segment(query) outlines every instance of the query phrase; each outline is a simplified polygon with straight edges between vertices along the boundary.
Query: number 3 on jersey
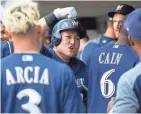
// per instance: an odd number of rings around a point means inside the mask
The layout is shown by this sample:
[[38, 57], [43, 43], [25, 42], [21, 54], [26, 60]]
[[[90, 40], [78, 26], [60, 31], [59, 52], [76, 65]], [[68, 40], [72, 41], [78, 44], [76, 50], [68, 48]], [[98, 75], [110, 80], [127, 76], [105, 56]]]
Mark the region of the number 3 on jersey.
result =
[[25, 89], [21, 91], [17, 94], [17, 97], [20, 101], [23, 97], [28, 96], [29, 98], [29, 99], [28, 103], [24, 104], [21, 106], [23, 110], [27, 111], [31, 113], [39, 113], [37, 114], [41, 113], [41, 109], [36, 105], [39, 105], [41, 101], [41, 96], [38, 92], [33, 89]]
[[[107, 78], [109, 78], [111, 74], [115, 72], [115, 69], [111, 69], [111, 70], [105, 72], [102, 77], [100, 82], [101, 90], [102, 95], [106, 98], [110, 98], [114, 93], [115, 91], [115, 87], [114, 83], [110, 80]], [[108, 89], [106, 89], [107, 87], [108, 85]], [[106, 90], [107, 90], [107, 91], [106, 92]]]

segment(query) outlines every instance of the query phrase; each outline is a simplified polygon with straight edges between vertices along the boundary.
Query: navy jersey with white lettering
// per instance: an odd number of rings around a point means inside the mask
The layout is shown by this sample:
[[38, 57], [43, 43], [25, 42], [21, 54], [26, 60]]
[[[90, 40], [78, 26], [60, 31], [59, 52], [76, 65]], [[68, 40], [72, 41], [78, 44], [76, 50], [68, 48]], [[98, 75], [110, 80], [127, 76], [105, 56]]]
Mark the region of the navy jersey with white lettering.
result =
[[1, 73], [1, 109], [2, 113], [24, 113], [28, 112], [33, 113], [68, 113], [72, 112], [75, 113], [77, 112], [82, 113], [84, 112], [84, 108], [81, 97], [77, 88], [74, 78], [74, 76], [71, 70], [67, 65], [63, 64], [62, 64], [51, 59], [40, 54], [13, 54], [1, 60], [2, 64]]
[[89, 89], [88, 96], [88, 112], [91, 113], [106, 113], [107, 109], [107, 105], [111, 98], [111, 97], [115, 97], [115, 95], [117, 83], [121, 75], [125, 72], [133, 67], [139, 62], [139, 58], [132, 49], [129, 45], [107, 44], [109, 45], [107, 45], [102, 47], [94, 51], [93, 52], [89, 61], [88, 62], [88, 67], [89, 71], [88, 76], [88, 91]]
[[117, 90], [116, 100], [114, 105], [113, 112], [116, 113], [141, 113], [141, 62], [138, 64], [133, 68], [128, 71], [122, 75], [118, 83]]
[[111, 44], [116, 42], [116, 40], [115, 39], [104, 36], [102, 36], [98, 38], [90, 41], [86, 44], [80, 56], [80, 58], [86, 65], [91, 55], [92, 51], [106, 45], [107, 44]]
[[53, 49], [49, 48], [50, 53], [51, 51], [52, 57], [51, 58], [58, 61], [62, 63], [64, 63], [70, 66], [70, 67], [74, 73], [77, 85], [77, 86], [82, 94], [81, 94], [84, 100], [85, 98], [86, 100], [87, 94], [87, 84], [88, 86], [87, 82], [88, 74], [86, 67], [86, 65], [80, 60], [74, 57], [74, 59], [73, 57], [69, 63], [67, 63], [65, 62], [59, 58], [56, 54]]

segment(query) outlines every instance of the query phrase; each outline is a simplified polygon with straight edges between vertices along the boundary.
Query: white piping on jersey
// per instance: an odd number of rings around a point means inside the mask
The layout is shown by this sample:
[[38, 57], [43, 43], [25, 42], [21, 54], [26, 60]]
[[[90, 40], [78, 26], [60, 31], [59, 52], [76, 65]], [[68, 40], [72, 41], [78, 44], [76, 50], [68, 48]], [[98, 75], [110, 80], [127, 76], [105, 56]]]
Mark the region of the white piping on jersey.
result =
[[11, 55], [12, 53], [12, 51], [9, 41], [7, 41], [10, 53]]

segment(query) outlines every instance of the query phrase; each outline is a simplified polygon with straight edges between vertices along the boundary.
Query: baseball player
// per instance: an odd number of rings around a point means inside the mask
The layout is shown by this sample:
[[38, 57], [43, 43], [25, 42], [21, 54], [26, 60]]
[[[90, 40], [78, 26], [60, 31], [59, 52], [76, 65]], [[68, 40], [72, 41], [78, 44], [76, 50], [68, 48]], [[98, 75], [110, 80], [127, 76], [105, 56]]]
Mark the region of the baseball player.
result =
[[93, 50], [97, 49], [98, 48], [106, 45], [107, 44], [112, 44], [116, 42], [119, 37], [120, 29], [123, 21], [126, 15], [127, 15], [135, 9], [132, 6], [124, 4], [120, 4], [120, 6], [119, 4], [115, 10], [108, 13], [108, 15], [111, 19], [112, 17], [112, 23], [110, 20], [108, 23], [107, 31], [106, 31], [104, 35], [103, 35], [99, 38], [96, 39], [92, 41], [89, 41], [86, 46], [85, 46], [80, 58], [86, 65], [87, 63], [87, 62]]
[[85, 100], [87, 96], [87, 74], [86, 65], [80, 60], [75, 57], [78, 51], [80, 43], [80, 39], [82, 38], [81, 33], [82, 33], [81, 29], [81, 25], [80, 24], [77, 20], [71, 19], [64, 19], [60, 21], [54, 26], [54, 27], [52, 31], [51, 43], [53, 46], [53, 48], [49, 48], [50, 53], [51, 51], [52, 56], [51, 58], [60, 62], [63, 63], [67, 64], [73, 71], [74, 72], [77, 85], [81, 93], [83, 100]]
[[[133, 68], [122, 75], [119, 81], [117, 89], [117, 92], [115, 104], [113, 110], [113, 112], [120, 113], [141, 113], [141, 88], [140, 84], [141, 78], [141, 63], [140, 63]], [[130, 14], [129, 15], [126, 20], [124, 26], [128, 33], [128, 37], [130, 38], [130, 42], [134, 45], [134, 50], [135, 48], [136, 52], [140, 57], [141, 58], [141, 24], [141, 8], [138, 8]]]
[[[53, 27], [58, 21], [59, 20], [63, 18], [75, 18], [77, 15], [77, 13], [74, 7], [68, 7], [64, 8], [58, 8], [53, 11], [53, 13], [48, 14], [48, 15], [40, 19], [39, 20], [38, 24], [39, 23], [41, 27], [41, 33], [42, 33], [40, 37], [43, 43], [45, 40], [45, 35], [49, 34], [48, 33], [48, 29]], [[12, 41], [8, 41], [6, 42], [2, 42], [1, 45], [1, 58], [3, 58], [13, 53], [14, 51], [13, 45]], [[47, 48], [43, 45], [40, 52], [45, 55], [50, 56], [49, 51], [45, 49]]]
[[4, 113], [84, 113], [84, 108], [81, 97], [76, 85], [73, 74], [70, 68], [66, 65], [58, 62], [46, 57], [39, 53], [42, 45], [40, 38], [41, 32], [41, 28], [39, 24], [38, 25], [38, 20], [40, 17], [39, 11], [36, 2], [19, 2], [21, 3], [16, 3], [9, 7], [6, 12], [4, 18], [4, 23], [9, 33], [12, 37], [14, 48], [14, 53], [9, 56], [2, 59], [1, 61], [2, 65], [1, 72], [1, 112]]
[[119, 79], [122, 74], [132, 68], [140, 61], [139, 56], [134, 47], [134, 45], [128, 37], [128, 35], [125, 29], [123, 28], [122, 27], [119, 39], [115, 44], [109, 44], [94, 51], [93, 52], [87, 65], [89, 70], [88, 79], [88, 90], [89, 88], [88, 97], [88, 112], [91, 113], [106, 113], [107, 111], [107, 107], [108, 103], [112, 97], [115, 97], [117, 85]]

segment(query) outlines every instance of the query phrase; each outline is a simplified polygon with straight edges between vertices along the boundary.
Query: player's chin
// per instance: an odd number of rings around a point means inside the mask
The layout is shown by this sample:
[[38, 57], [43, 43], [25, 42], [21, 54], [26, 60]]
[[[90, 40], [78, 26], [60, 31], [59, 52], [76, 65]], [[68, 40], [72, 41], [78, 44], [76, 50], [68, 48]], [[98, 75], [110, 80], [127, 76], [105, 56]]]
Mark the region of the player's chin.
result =
[[77, 54], [77, 52], [69, 52], [68, 51], [67, 56], [71, 58], [76, 56]]

